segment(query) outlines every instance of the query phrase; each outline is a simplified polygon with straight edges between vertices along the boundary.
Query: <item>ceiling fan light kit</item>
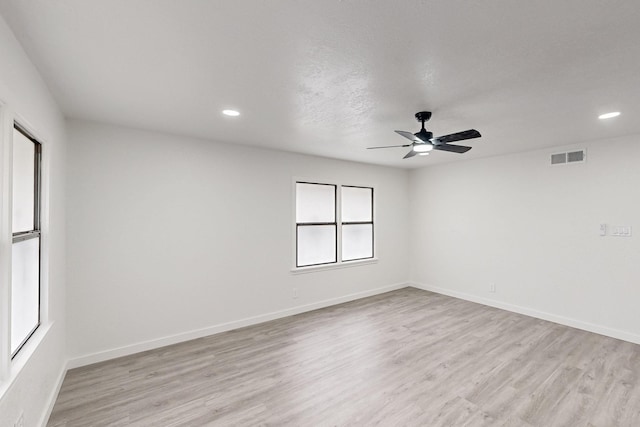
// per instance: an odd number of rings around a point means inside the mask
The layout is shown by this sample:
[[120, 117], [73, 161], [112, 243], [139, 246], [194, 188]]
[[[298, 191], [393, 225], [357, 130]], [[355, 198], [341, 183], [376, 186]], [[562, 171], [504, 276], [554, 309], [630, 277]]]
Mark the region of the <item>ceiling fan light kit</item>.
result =
[[420, 153], [423, 152], [427, 152], [432, 150], [433, 148], [434, 147], [429, 144], [416, 144], [413, 146], [413, 150]]
[[418, 154], [423, 155], [427, 155], [429, 151], [433, 150], [446, 151], [461, 154], [468, 151], [473, 147], [459, 145], [449, 144], [453, 142], [482, 137], [477, 130], [473, 129], [437, 137], [433, 137], [433, 133], [425, 129], [424, 123], [431, 118], [432, 112], [424, 111], [415, 114], [416, 119], [421, 123], [421, 130], [415, 134], [405, 131], [394, 131], [398, 134], [412, 141], [411, 144], [392, 146], [368, 147], [368, 149], [390, 148], [403, 147], [412, 147], [410, 152], [403, 157], [404, 159], [412, 157]]

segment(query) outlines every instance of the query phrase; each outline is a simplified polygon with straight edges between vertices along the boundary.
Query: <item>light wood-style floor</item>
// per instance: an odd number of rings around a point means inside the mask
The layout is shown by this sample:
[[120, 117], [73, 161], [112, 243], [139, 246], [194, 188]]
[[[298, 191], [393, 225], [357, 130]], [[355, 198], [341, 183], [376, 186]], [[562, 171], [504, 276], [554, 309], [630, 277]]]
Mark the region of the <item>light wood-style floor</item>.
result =
[[640, 426], [640, 346], [540, 320], [412, 288], [397, 291], [68, 371], [48, 426], [329, 426], [569, 426]]

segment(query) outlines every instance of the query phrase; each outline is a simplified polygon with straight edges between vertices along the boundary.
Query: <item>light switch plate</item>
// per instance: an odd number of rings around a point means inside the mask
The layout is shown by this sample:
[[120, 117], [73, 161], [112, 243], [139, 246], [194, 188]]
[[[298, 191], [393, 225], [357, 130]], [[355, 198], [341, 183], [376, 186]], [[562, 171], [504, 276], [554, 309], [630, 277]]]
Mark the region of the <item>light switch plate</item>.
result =
[[607, 234], [607, 224], [600, 224], [600, 236], [606, 236]]

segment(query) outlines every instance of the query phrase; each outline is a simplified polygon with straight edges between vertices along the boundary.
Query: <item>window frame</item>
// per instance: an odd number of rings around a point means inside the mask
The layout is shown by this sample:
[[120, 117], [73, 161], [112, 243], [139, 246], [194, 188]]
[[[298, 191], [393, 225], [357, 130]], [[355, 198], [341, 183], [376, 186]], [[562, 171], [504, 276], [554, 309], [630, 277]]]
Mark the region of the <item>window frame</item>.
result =
[[[12, 130], [20, 133], [34, 144], [34, 209], [33, 213], [34, 217], [33, 229], [19, 232], [11, 232], [11, 252], [13, 253], [14, 244], [33, 239], [38, 239], [38, 305], [37, 309], [38, 315], [37, 322], [33, 329], [27, 334], [13, 352], [9, 347], [10, 355], [10, 360], [14, 360], [20, 352], [42, 324], [42, 162], [42, 143], [35, 138], [28, 130], [17, 121], [14, 121]], [[12, 300], [10, 297], [9, 304], [9, 309], [11, 309]], [[14, 175], [12, 167], [11, 176], [12, 183]], [[12, 136], [12, 148], [15, 141]]]
[[[292, 235], [292, 265], [291, 272], [294, 274], [356, 266], [377, 263], [377, 243], [375, 237], [376, 219], [376, 206], [375, 201], [376, 185], [372, 183], [363, 184], [350, 182], [346, 183], [334, 180], [294, 177], [292, 180], [292, 218], [291, 223], [293, 224]], [[332, 262], [300, 266], [298, 264], [298, 224], [296, 214], [297, 192], [296, 183], [307, 184], [330, 185], [335, 187], [335, 213], [334, 218], [336, 226], [336, 254], [335, 261]], [[342, 260], [342, 226], [351, 224], [372, 224], [372, 256], [350, 260]], [[361, 222], [342, 222], [342, 187], [361, 188], [371, 189], [371, 221]], [[331, 225], [334, 223], [319, 223], [316, 225]]]
[[[50, 264], [49, 247], [50, 177], [50, 139], [26, 117], [15, 110], [12, 105], [0, 98], [0, 267], [0, 399], [2, 399], [18, 378], [20, 374], [47, 337], [55, 322], [50, 316], [49, 304], [50, 298], [49, 280]], [[13, 153], [14, 127], [17, 124], [41, 144], [40, 169], [40, 237], [39, 312], [40, 324], [22, 346], [19, 352], [11, 358], [11, 309], [13, 230]]]
[[[357, 258], [345, 260], [341, 249], [340, 254], [340, 258], [342, 262], [350, 262], [354, 261], [367, 260], [375, 258], [375, 228], [374, 223], [375, 189], [372, 187], [367, 186], [345, 185], [340, 185], [340, 197], [342, 198], [342, 188], [345, 187], [350, 188], [371, 189], [371, 221], [342, 221], [342, 210], [340, 213], [340, 226], [341, 230], [340, 237], [340, 244], [342, 250], [342, 240], [343, 235], [342, 230], [345, 225], [371, 225], [371, 240], [372, 244], [371, 248], [372, 254], [370, 257]], [[342, 209], [342, 201], [340, 206]]]
[[[295, 243], [296, 247], [295, 254], [295, 267], [298, 268], [310, 267], [333, 264], [337, 262], [339, 258], [338, 247], [339, 245], [338, 240], [339, 236], [338, 231], [338, 217], [337, 213], [338, 199], [338, 186], [334, 184], [330, 184], [313, 182], [296, 181], [294, 190], [297, 197], [297, 184], [323, 185], [334, 187], [334, 222], [298, 222], [296, 213], [295, 222], [296, 227], [295, 238]], [[313, 227], [315, 226], [334, 226], [335, 252], [335, 256], [334, 261], [312, 264], [299, 265], [298, 243], [300, 227]]]

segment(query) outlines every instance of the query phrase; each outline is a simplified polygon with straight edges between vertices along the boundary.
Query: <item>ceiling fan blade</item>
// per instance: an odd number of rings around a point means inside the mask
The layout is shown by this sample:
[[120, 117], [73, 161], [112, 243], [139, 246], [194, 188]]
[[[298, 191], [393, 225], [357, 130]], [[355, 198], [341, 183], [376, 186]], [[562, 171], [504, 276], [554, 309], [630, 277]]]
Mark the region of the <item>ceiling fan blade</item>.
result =
[[409, 147], [413, 145], [411, 144], [407, 144], [403, 145], [385, 146], [371, 147], [367, 147], [367, 149], [372, 149], [389, 148], [407, 147]]
[[437, 137], [432, 139], [434, 145], [442, 144], [446, 144], [452, 142], [470, 139], [481, 137], [481, 135], [478, 131], [474, 129], [468, 130], [451, 134]]
[[406, 154], [403, 158], [404, 159], [406, 159], [414, 156], [418, 154], [416, 151], [412, 150]]
[[445, 144], [440, 144], [438, 145], [434, 145], [432, 149], [437, 150], [452, 152], [459, 153], [464, 153], [470, 150], [473, 147], [457, 145]]
[[395, 132], [400, 135], [412, 141], [421, 143], [426, 141], [423, 141], [418, 138], [413, 134], [409, 132], [405, 131], [400, 131], [396, 130]]

